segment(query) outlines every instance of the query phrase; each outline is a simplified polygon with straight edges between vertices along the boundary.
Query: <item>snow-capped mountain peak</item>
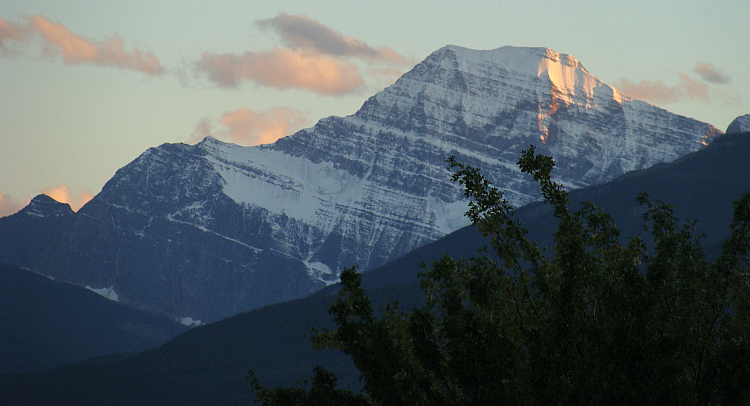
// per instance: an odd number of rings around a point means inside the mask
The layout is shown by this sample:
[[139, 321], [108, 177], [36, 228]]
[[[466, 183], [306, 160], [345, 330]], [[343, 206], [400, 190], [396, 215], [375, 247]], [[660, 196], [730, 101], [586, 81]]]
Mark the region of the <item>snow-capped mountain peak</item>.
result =
[[435, 53], [453, 54], [459, 63], [457, 68], [464, 73], [478, 74], [482, 67], [491, 67], [491, 69], [502, 69], [517, 74], [528, 76], [536, 75], [541, 78], [548, 78], [554, 86], [563, 92], [571, 95], [583, 92], [587, 97], [592, 97], [596, 86], [602, 84], [598, 79], [591, 75], [575, 57], [565, 54], [561, 54], [547, 48], [533, 48], [508, 46], [492, 50], [481, 51], [473, 50], [457, 46], [448, 46]]
[[208, 137], [197, 145], [167, 144], [149, 150], [115, 175], [95, 198], [74, 216], [76, 223], [59, 235], [68, 241], [43, 252], [43, 264], [56, 264], [56, 268], [34, 270], [78, 283], [116, 288], [120, 300], [141, 303], [172, 315], [210, 321], [262, 305], [302, 296], [333, 282], [344, 267], [358, 265], [364, 270], [373, 268], [468, 224], [463, 214], [468, 204], [460, 188], [452, 182], [444, 160], [452, 155], [462, 162], [479, 167], [516, 207], [538, 199], [538, 188], [515, 164], [521, 150], [536, 144], [539, 152], [555, 157], [557, 180], [571, 189], [609, 180], [628, 171], [672, 160], [696, 150], [720, 131], [714, 127], [629, 98], [590, 74], [576, 58], [544, 48], [504, 47], [484, 52], [448, 45], [436, 51], [386, 89], [369, 98], [355, 114], [345, 117], [329, 117], [274, 144], [245, 148]]

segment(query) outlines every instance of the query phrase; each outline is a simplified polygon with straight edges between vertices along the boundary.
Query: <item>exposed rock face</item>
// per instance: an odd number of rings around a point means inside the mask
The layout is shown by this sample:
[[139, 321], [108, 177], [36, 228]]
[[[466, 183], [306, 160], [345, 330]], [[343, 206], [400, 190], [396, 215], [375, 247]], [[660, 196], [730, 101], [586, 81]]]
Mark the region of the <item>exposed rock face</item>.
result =
[[[515, 163], [521, 150], [532, 144], [556, 159], [558, 180], [573, 188], [610, 180], [628, 171], [670, 161], [702, 147], [720, 131], [711, 126], [629, 98], [589, 74], [575, 58], [543, 48], [504, 48], [479, 52], [449, 45], [435, 52], [391, 86], [372, 97], [353, 116], [325, 118], [312, 127], [263, 147], [241, 147], [208, 138], [197, 145], [167, 144], [153, 148], [116, 173], [95, 198], [74, 215], [70, 225], [49, 233], [60, 242], [51, 248], [27, 247], [41, 257], [31, 268], [77, 283], [100, 287], [114, 287], [120, 299], [162, 310], [172, 315], [210, 321], [259, 306], [306, 295], [335, 280], [343, 267], [357, 264], [366, 271], [467, 224], [463, 216], [467, 204], [460, 188], [450, 182], [444, 159], [453, 154], [460, 161], [480, 167], [517, 207], [539, 198], [536, 184], [520, 174]], [[22, 219], [25, 213], [8, 217]]]
[[64, 217], [73, 215], [74, 213], [69, 204], [59, 202], [45, 194], [41, 194], [32, 199], [28, 205], [22, 210], [24, 214], [41, 218], [54, 217]]
[[750, 132], [750, 114], [740, 116], [733, 120], [728, 127], [726, 133], [727, 134]]

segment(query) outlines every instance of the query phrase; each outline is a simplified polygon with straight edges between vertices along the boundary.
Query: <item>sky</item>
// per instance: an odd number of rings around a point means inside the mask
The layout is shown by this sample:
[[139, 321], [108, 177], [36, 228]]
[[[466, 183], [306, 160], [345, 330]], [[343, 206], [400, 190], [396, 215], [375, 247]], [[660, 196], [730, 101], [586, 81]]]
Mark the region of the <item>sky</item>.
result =
[[449, 44], [475, 49], [494, 49], [506, 45], [544, 47], [577, 57], [590, 73], [627, 94], [676, 113], [710, 123], [723, 131], [735, 117], [750, 113], [750, 23], [750, 0], [575, 1], [402, 1], [324, 1], [66, 0], [0, 0], [0, 217], [12, 214], [41, 192], [70, 204], [75, 211], [97, 194], [114, 173], [148, 149], [165, 143], [195, 143], [208, 135], [241, 145], [261, 145], [315, 124], [321, 117], [353, 115], [367, 98], [380, 91], [434, 51]]

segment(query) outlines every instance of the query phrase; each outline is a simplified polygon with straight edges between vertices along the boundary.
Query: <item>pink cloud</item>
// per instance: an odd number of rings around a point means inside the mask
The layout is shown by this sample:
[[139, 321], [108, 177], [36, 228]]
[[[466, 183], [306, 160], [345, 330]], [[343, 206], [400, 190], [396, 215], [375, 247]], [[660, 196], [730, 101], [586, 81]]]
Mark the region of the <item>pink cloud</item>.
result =
[[414, 65], [408, 59], [389, 47], [373, 47], [361, 40], [343, 35], [332, 28], [324, 25], [304, 14], [291, 16], [280, 12], [276, 17], [269, 19], [256, 21], [256, 25], [263, 29], [271, 29], [275, 31], [289, 48], [298, 49], [339, 57], [353, 57], [393, 63], [403, 65]]
[[13, 23], [0, 18], [0, 55], [5, 55], [14, 53], [18, 53], [7, 45], [9, 43], [26, 43], [28, 36], [28, 32], [25, 28]]
[[218, 55], [205, 51], [197, 65], [198, 70], [207, 74], [210, 80], [224, 87], [237, 87], [240, 81], [247, 80], [263, 85], [280, 89], [299, 88], [331, 95], [343, 95], [363, 89], [364, 82], [356, 65], [326, 57], [298, 51], [277, 48], [267, 52], [247, 52], [241, 55], [231, 54]]
[[152, 75], [161, 74], [164, 70], [154, 53], [142, 51], [137, 48], [127, 51], [121, 38], [116, 33], [103, 42], [93, 42], [76, 35], [60, 23], [53, 23], [41, 15], [37, 15], [25, 18], [29, 24], [25, 27], [0, 19], [0, 54], [9, 54], [8, 43], [29, 45], [28, 39], [33, 36], [41, 39], [44, 46], [43, 53], [50, 56], [61, 55], [63, 61], [68, 64], [93, 63], [91, 64], [110, 66], [139, 71]]
[[691, 78], [687, 74], [680, 73], [678, 76], [682, 82], [677, 86], [682, 89], [682, 94], [690, 100], [709, 101], [709, 89], [708, 85], [699, 82]]
[[636, 84], [624, 78], [616, 85], [618, 90], [636, 99], [644, 100], [656, 103], [669, 103], [676, 102], [687, 99], [708, 102], [709, 98], [708, 86], [697, 81], [682, 73], [677, 75], [680, 81], [677, 85], [672, 86], [666, 85], [662, 80], [654, 81], [642, 81]]
[[8, 195], [4, 195], [0, 193], [0, 217], [5, 217], [13, 214], [19, 211], [22, 207], [22, 205], [16, 202]]
[[637, 84], [630, 82], [628, 79], [622, 78], [616, 87], [622, 92], [636, 99], [646, 100], [656, 102], [668, 103], [678, 101], [679, 97], [675, 88], [665, 85], [661, 80], [653, 82], [651, 81], [642, 81]]
[[40, 35], [47, 44], [46, 51], [53, 54], [60, 53], [64, 61], [69, 64], [90, 63], [112, 66], [139, 71], [152, 75], [163, 73], [163, 68], [157, 58], [150, 52], [145, 52], [135, 48], [129, 52], [125, 50], [124, 44], [121, 38], [115, 34], [104, 42], [91, 42], [74, 34], [63, 25], [53, 23], [42, 16], [38, 15], [28, 18], [31, 29]]
[[[272, 31], [278, 35], [284, 47], [261, 52], [247, 52], [240, 54], [217, 54], [206, 51], [196, 65], [198, 71], [206, 74], [210, 80], [223, 87], [236, 88], [242, 80], [254, 82], [260, 85], [282, 89], [295, 88], [309, 90], [323, 94], [334, 95], [345, 95], [365, 89], [365, 80], [358, 69], [362, 65], [368, 67], [369, 74], [374, 66], [402, 67], [413, 66], [416, 62], [405, 57], [389, 47], [374, 47], [361, 40], [345, 36], [337, 31], [303, 14], [291, 16], [280, 12], [275, 18], [255, 21], [260, 29]], [[382, 76], [374, 80], [382, 80]]]
[[190, 138], [192, 142], [197, 142], [208, 136], [223, 139], [237, 144], [250, 146], [271, 143], [298, 130], [308, 122], [300, 111], [290, 108], [277, 108], [260, 113], [244, 107], [235, 111], [224, 113], [218, 121], [218, 130], [214, 130], [214, 126], [208, 118], [204, 118], [197, 124], [196, 129]]
[[257, 113], [247, 108], [242, 108], [236, 111], [224, 114], [221, 121], [229, 130], [228, 134], [228, 138], [234, 142], [246, 145], [254, 145], [271, 143], [291, 133], [291, 129], [298, 129], [306, 123], [306, 119], [299, 111], [289, 108], [278, 108], [265, 112]]
[[706, 62], [702, 63], [697, 63], [693, 71], [699, 75], [705, 81], [710, 83], [719, 84], [726, 84], [730, 82], [730, 77], [726, 74], [716, 68], [713, 64]]
[[62, 57], [65, 62], [71, 64], [94, 61], [100, 58], [99, 49], [88, 41], [75, 35], [61, 24], [55, 24], [41, 16], [36, 16], [28, 17], [30, 27], [44, 39], [47, 45], [47, 52], [52, 54], [58, 51], [62, 54]]
[[80, 208], [91, 200], [94, 196], [89, 190], [83, 190], [77, 195], [72, 195], [69, 186], [63, 184], [57, 185], [59, 186], [46, 188], [41, 192], [60, 202], [69, 204], [73, 210], [77, 212]]

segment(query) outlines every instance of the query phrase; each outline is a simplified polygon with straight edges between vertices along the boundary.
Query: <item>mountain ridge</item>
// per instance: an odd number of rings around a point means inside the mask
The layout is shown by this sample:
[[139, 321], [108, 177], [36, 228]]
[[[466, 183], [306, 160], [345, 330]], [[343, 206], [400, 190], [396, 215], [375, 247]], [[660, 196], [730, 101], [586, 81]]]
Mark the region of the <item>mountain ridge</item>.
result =
[[[369, 98], [353, 116], [323, 118], [314, 126], [264, 146], [242, 147], [208, 138], [195, 145], [167, 144], [150, 149], [117, 172], [96, 197], [72, 216], [61, 218], [55, 229], [36, 219], [37, 244], [30, 237], [22, 247], [11, 232], [23, 233], [27, 215], [0, 219], [0, 240], [11, 244], [0, 248], [0, 259], [77, 283], [101, 288], [114, 286], [122, 300], [173, 315], [211, 321], [263, 305], [305, 296], [335, 281], [342, 268], [358, 264], [362, 270], [372, 269], [468, 224], [463, 215], [467, 203], [459, 186], [451, 182], [444, 160], [452, 154], [460, 161], [483, 169], [515, 207], [539, 199], [539, 191], [528, 176], [521, 175], [515, 163], [519, 152], [532, 144], [557, 160], [557, 180], [572, 189], [609, 180], [626, 172], [673, 160], [700, 148], [721, 131], [708, 124], [667, 112], [647, 103], [631, 100], [589, 74], [576, 58], [544, 48], [503, 47], [485, 52], [447, 45], [432, 54], [389, 87]], [[22, 259], [17, 250], [30, 253]]]
[[[331, 317], [325, 310], [335, 298], [337, 286], [330, 286], [308, 297], [261, 308], [194, 329], [161, 347], [124, 359], [90, 362], [29, 375], [0, 375], [0, 402], [36, 404], [80, 404], [82, 399], [103, 404], [238, 404], [248, 404], [250, 398], [243, 383], [248, 369], [253, 369], [260, 382], [267, 387], [295, 385], [295, 381], [310, 378], [314, 364], [320, 364], [336, 372], [342, 387], [356, 389], [361, 387], [356, 369], [340, 352], [314, 351], [309, 341], [309, 329], [330, 326]], [[642, 211], [636, 200], [637, 192], [648, 192], [655, 198], [677, 205], [677, 214], [683, 221], [697, 220], [698, 234], [707, 231], [710, 245], [715, 245], [728, 234], [732, 200], [750, 189], [750, 178], [736, 175], [750, 170], [750, 133], [724, 135], [706, 148], [673, 162], [635, 172], [607, 183], [570, 192], [572, 203], [590, 200], [602, 205], [615, 217], [617, 226], [628, 236], [642, 233]], [[399, 300], [402, 310], [418, 305], [418, 264], [448, 254], [456, 258], [476, 255], [477, 248], [487, 243], [473, 227], [465, 227], [380, 268], [363, 274], [362, 285], [370, 294], [375, 308], [391, 300]], [[534, 241], [554, 228], [549, 205], [539, 202], [517, 209], [516, 214], [533, 235]]]

